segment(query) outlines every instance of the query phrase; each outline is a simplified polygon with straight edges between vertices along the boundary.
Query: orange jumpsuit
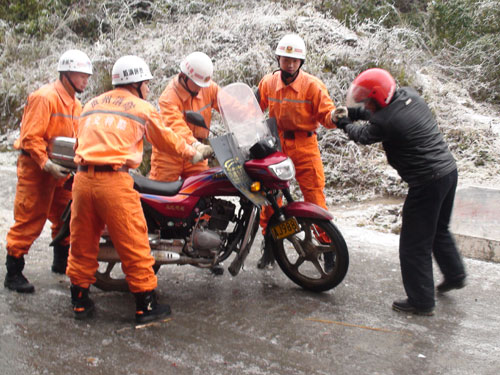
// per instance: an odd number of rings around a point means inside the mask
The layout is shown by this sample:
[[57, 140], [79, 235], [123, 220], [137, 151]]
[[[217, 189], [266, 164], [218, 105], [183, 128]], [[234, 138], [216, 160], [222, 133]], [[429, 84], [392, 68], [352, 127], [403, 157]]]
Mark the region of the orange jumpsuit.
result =
[[[52, 238], [55, 237], [62, 225], [60, 218], [64, 209], [71, 198], [71, 192], [63, 187], [64, 179], [57, 179], [43, 169], [48, 159], [47, 150], [48, 141], [53, 137], [58, 136], [73, 137], [75, 125], [82, 108], [78, 99], [69, 95], [61, 82], [59, 80], [44, 86], [30, 94], [23, 115], [20, 136], [14, 144], [14, 148], [22, 150], [17, 163], [17, 174], [18, 180], [14, 205], [14, 216], [15, 222], [7, 234], [7, 250], [8, 254], [17, 258], [27, 254], [31, 245], [41, 233], [47, 219], [51, 221]], [[61, 241], [61, 245], [68, 245], [69, 238]]]
[[[91, 100], [84, 108], [78, 126], [75, 161], [79, 166], [79, 170], [75, 177], [73, 188], [72, 216], [70, 225], [71, 231], [71, 243], [67, 272], [72, 284], [85, 288], [96, 281], [94, 275], [98, 267], [99, 242], [102, 231], [106, 225], [112, 241], [120, 257], [125, 275], [131, 292], [135, 293], [153, 290], [157, 285], [157, 280], [152, 268], [154, 261], [150, 251], [146, 222], [141, 206], [139, 193], [133, 189], [133, 178], [126, 172], [128, 168], [138, 168], [142, 159], [144, 135], [156, 147], [168, 153], [176, 154], [187, 160], [194, 156], [195, 150], [171, 130], [163, 125], [159, 114], [151, 104], [135, 96], [125, 88], [117, 88]], [[81, 170], [86, 165], [87, 171]]]
[[[335, 128], [336, 126], [331, 120], [331, 112], [335, 107], [326, 87], [319, 79], [301, 70], [295, 80], [290, 85], [285, 85], [282, 80], [280, 71], [265, 76], [260, 82], [258, 87], [259, 93], [259, 101], [262, 111], [269, 109], [269, 117], [276, 117], [278, 129], [283, 151], [294, 162], [297, 181], [304, 197], [304, 201], [314, 203], [327, 209], [324, 192], [325, 180], [322, 161], [315, 131], [321, 124], [327, 128]], [[261, 222], [264, 232], [271, 214], [271, 208], [264, 207], [261, 216]]]
[[[208, 87], [201, 88], [198, 94], [194, 97], [181, 85], [178, 76], [172, 79], [160, 97], [159, 102], [160, 111], [163, 123], [179, 135], [183, 137], [188, 144], [192, 144], [197, 141], [203, 141], [209, 136], [209, 130], [192, 125], [186, 122], [184, 111], [191, 110], [199, 113], [204, 117], [206, 126], [210, 128], [212, 113], [212, 109], [219, 111], [217, 100], [217, 96], [220, 89], [218, 85], [212, 81]], [[180, 178], [184, 179], [202, 171], [208, 169], [208, 161], [205, 160], [195, 164], [183, 160], [177, 155], [173, 155], [162, 151], [153, 145], [152, 152], [150, 178], [154, 180], [169, 181], [174, 181]]]

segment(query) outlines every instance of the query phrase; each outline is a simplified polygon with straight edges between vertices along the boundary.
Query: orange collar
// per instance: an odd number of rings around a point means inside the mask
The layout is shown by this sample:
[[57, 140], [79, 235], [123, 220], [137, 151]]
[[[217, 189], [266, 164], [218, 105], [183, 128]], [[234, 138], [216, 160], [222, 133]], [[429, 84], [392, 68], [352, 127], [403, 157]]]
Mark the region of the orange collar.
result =
[[54, 84], [56, 90], [61, 99], [65, 105], [65, 106], [69, 106], [73, 104], [75, 101], [75, 97], [70, 96], [66, 89], [62, 83], [59, 79], [57, 79]]
[[277, 90], [281, 90], [286, 88], [290, 88], [294, 90], [294, 91], [298, 93], [300, 91], [301, 83], [303, 79], [304, 75], [302, 70], [300, 70], [295, 80], [290, 84], [286, 86], [281, 78], [281, 71], [279, 71], [278, 78]]
[[174, 88], [181, 101], [184, 102], [192, 98], [197, 98], [198, 96], [201, 91], [201, 89], [195, 97], [192, 97], [191, 95], [182, 84], [179, 79], [180, 77], [178, 74], [174, 79]]

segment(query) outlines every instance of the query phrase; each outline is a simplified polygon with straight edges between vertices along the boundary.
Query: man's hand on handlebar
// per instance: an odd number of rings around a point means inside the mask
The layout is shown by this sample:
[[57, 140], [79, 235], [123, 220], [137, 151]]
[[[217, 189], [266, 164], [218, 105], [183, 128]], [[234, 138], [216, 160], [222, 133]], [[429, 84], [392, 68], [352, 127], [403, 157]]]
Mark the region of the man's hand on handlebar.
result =
[[201, 153], [203, 157], [203, 159], [207, 159], [208, 158], [213, 154], [213, 150], [211, 146], [209, 145], [205, 145], [199, 142], [195, 142], [192, 146], [194, 147], [196, 151]]

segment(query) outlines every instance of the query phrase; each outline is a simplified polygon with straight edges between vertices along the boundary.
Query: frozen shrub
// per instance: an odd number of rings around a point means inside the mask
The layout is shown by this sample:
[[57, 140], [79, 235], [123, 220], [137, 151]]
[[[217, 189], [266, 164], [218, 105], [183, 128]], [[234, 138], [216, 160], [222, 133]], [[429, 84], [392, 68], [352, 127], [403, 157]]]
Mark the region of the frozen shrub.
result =
[[[155, 103], [170, 79], [178, 72], [181, 59], [194, 50], [204, 51], [214, 60], [214, 80], [223, 85], [241, 80], [255, 89], [262, 76], [278, 68], [274, 53], [277, 42], [285, 33], [296, 32], [302, 35], [308, 48], [308, 56], [303, 68], [324, 81], [335, 103], [342, 104], [351, 81], [363, 70], [376, 66], [390, 70], [400, 85], [414, 86], [429, 103], [458, 162], [461, 174], [486, 172], [499, 174], [499, 152], [495, 145], [495, 135], [484, 121], [478, 121], [477, 112], [487, 118], [497, 118], [498, 110], [489, 104], [477, 103], [478, 99], [499, 103], [499, 81], [500, 51], [499, 38], [500, 1], [447, 0], [384, 0], [373, 2], [357, 0], [344, 1], [324, 0], [302, 1], [282, 0], [55, 0], [0, 2], [0, 134], [18, 128], [27, 93], [57, 78], [56, 66], [59, 56], [65, 49], [76, 48], [85, 50], [93, 62], [95, 73], [81, 97], [82, 103], [111, 88], [110, 71], [117, 58], [126, 54], [140, 55], [149, 63], [154, 77], [150, 84], [150, 102]], [[403, 196], [407, 187], [388, 165], [380, 145], [361, 146], [348, 141], [342, 131], [320, 128], [318, 135], [325, 168], [329, 204], [366, 199], [384, 195]], [[219, 128], [220, 116], [215, 114], [213, 128]], [[140, 170], [144, 173], [149, 169], [147, 157]], [[443, 27], [448, 20], [453, 22], [448, 30]], [[300, 195], [296, 186], [293, 194]], [[498, 120], [487, 120], [498, 125]]]

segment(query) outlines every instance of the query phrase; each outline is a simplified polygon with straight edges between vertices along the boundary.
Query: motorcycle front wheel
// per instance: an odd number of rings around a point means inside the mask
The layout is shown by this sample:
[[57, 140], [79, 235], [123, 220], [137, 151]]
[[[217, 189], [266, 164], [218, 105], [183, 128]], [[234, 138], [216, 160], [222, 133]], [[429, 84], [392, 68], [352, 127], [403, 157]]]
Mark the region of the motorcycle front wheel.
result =
[[[347, 273], [349, 262], [349, 256], [346, 243], [340, 231], [331, 221], [311, 218], [296, 217], [300, 230], [293, 235], [282, 239], [271, 238], [276, 261], [283, 272], [295, 283], [305, 289], [315, 292], [323, 292], [334, 288], [341, 283]], [[279, 223], [275, 216], [269, 223], [271, 228]]]

